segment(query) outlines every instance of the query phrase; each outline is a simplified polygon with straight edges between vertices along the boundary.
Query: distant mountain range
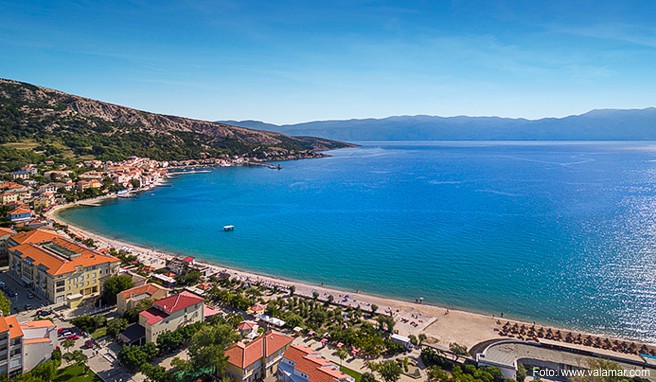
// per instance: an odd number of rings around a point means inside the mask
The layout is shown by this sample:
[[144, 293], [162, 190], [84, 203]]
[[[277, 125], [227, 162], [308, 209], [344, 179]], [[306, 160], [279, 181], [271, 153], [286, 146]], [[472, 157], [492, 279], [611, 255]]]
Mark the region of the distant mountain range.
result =
[[398, 116], [381, 119], [361, 119], [318, 121], [287, 125], [277, 125], [256, 121], [222, 121], [222, 123], [263, 130], [274, 131], [290, 135], [315, 136], [344, 141], [387, 141], [392, 140], [405, 141], [440, 140], [650, 140], [656, 140], [656, 108], [626, 110], [612, 109], [594, 110], [584, 114], [559, 118], [547, 118], [536, 120], [489, 117], [444, 117], [420, 115], [416, 116]]
[[300, 157], [309, 151], [344, 147], [350, 145], [321, 138], [293, 137], [276, 132], [255, 130], [226, 124], [152, 113], [81, 97], [34, 85], [0, 78], [0, 167], [15, 166], [22, 162], [32, 163], [39, 159], [38, 155], [61, 161], [93, 157], [105, 160], [120, 160], [135, 155], [161, 160], [195, 159], [223, 155], [238, 155], [260, 159]]

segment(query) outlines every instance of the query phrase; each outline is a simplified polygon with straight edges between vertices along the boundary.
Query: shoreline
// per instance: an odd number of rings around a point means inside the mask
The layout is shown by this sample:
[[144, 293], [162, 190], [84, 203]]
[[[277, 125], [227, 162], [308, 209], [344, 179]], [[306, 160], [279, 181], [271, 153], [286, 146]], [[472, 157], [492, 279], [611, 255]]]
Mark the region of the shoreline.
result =
[[[481, 342], [494, 339], [498, 340], [509, 339], [499, 335], [497, 331], [500, 327], [499, 322], [503, 324], [508, 321], [529, 326], [534, 324], [570, 332], [615, 339], [627, 340], [654, 345], [641, 339], [622, 337], [612, 333], [596, 333], [559, 325], [514, 318], [507, 316], [501, 317], [494, 315], [468, 311], [427, 303], [418, 303], [387, 296], [379, 296], [359, 291], [349, 291], [339, 287], [316, 285], [306, 281], [289, 279], [282, 276], [274, 276], [223, 265], [207, 260], [197, 259], [196, 264], [210, 268], [215, 272], [227, 272], [246, 281], [278, 286], [285, 288], [293, 284], [296, 288], [296, 294], [311, 297], [314, 290], [320, 293], [319, 300], [325, 300], [328, 295], [333, 295], [335, 303], [354, 307], [359, 306], [364, 310], [369, 310], [372, 303], [378, 306], [377, 314], [393, 314], [397, 321], [396, 328], [402, 336], [425, 334], [429, 337], [427, 343], [439, 343], [446, 348], [449, 344], [454, 342], [470, 348]], [[54, 222], [68, 226], [71, 233], [84, 237], [92, 238], [99, 247], [129, 248], [133, 254], [141, 254], [145, 257], [167, 260], [184, 255], [126, 241], [122, 239], [112, 238], [72, 224], [58, 216], [61, 211], [77, 207], [86, 207], [78, 202], [55, 206], [43, 215]], [[114, 195], [107, 195], [91, 200], [95, 203], [117, 197]]]

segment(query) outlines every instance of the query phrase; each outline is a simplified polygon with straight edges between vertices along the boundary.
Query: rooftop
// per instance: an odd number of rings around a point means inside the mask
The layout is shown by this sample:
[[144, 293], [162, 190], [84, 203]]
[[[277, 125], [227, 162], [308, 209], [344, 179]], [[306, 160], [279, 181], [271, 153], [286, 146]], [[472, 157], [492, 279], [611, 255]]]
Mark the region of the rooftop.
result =
[[339, 366], [326, 359], [316, 351], [312, 349], [298, 345], [293, 345], [284, 352], [284, 357], [292, 361], [296, 364], [293, 368], [309, 376], [309, 382], [332, 382], [349, 378], [349, 376], [339, 370]]
[[246, 344], [239, 342], [226, 349], [225, 354], [228, 358], [228, 362], [233, 365], [243, 369], [251, 365], [261, 358], [268, 357], [291, 343], [294, 338], [281, 333], [273, 331], [269, 331], [261, 336]]
[[11, 237], [12, 241], [18, 244], [41, 243], [51, 241], [55, 238], [60, 238], [62, 237], [53, 231], [42, 229], [35, 229], [37, 230], [27, 231], [21, 232]]
[[152, 307], [140, 313], [140, 315], [146, 319], [146, 323], [149, 325], [153, 325], [163, 320], [170, 315], [154, 307]]
[[189, 307], [196, 304], [204, 301], [204, 299], [192, 293], [185, 291], [178, 294], [170, 296], [160, 300], [154, 302], [154, 306], [167, 313], [170, 314]]
[[10, 250], [19, 253], [22, 259], [28, 258], [32, 260], [34, 266], [42, 266], [46, 268], [47, 273], [54, 275], [60, 275], [70, 273], [75, 271], [76, 267], [90, 267], [119, 261], [117, 258], [97, 252], [57, 236], [50, 241], [38, 244], [31, 242], [12, 247]]
[[166, 289], [155, 284], [147, 284], [138, 286], [125, 290], [119, 293], [126, 299], [130, 299], [129, 298], [146, 294], [151, 296], [155, 293], [160, 290], [165, 291]]

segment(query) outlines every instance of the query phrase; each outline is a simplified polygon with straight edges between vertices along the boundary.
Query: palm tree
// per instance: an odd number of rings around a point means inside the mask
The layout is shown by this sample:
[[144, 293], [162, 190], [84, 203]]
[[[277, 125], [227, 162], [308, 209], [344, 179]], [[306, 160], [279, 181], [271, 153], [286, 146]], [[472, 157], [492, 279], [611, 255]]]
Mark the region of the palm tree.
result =
[[379, 306], [375, 304], [371, 304], [370, 309], [371, 307], [371, 312], [372, 316], [375, 316], [377, 309], [378, 311]]
[[71, 348], [75, 345], [75, 341], [72, 339], [67, 339], [62, 343], [62, 347], [64, 347], [69, 353], [70, 349]]
[[422, 333], [421, 332], [418, 336], [419, 343], [420, 347], [422, 345], [425, 340], [426, 342], [427, 337], [426, 334]]
[[347, 358], [348, 354], [344, 349], [339, 349], [332, 354], [336, 356], [340, 359], [340, 367], [342, 364], [343, 360], [345, 360]]

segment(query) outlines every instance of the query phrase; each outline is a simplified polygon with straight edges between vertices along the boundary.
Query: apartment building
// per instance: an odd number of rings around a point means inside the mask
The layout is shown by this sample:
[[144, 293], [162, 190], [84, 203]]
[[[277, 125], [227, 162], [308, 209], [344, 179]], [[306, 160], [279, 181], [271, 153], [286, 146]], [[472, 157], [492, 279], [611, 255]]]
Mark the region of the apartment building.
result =
[[140, 313], [139, 320], [139, 325], [145, 328], [145, 336], [146, 342], [156, 342], [157, 336], [166, 331], [173, 331], [179, 327], [202, 321], [204, 320], [204, 299], [190, 292], [184, 291], [184, 292], [161, 299], [154, 302], [152, 307]]
[[32, 287], [36, 293], [55, 303], [65, 302], [71, 307], [77, 307], [83, 300], [99, 297], [105, 279], [118, 273], [120, 261], [115, 257], [95, 251], [75, 243], [52, 232], [43, 231], [23, 236], [16, 235], [9, 240], [23, 243], [9, 248], [9, 271], [26, 284]]
[[14, 315], [6, 317], [0, 316], [0, 375], [5, 375], [11, 378], [29, 371], [41, 363], [50, 359], [52, 352], [58, 345], [56, 326], [52, 321], [46, 320], [33, 321], [20, 324]]

